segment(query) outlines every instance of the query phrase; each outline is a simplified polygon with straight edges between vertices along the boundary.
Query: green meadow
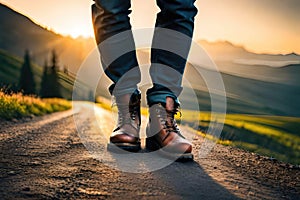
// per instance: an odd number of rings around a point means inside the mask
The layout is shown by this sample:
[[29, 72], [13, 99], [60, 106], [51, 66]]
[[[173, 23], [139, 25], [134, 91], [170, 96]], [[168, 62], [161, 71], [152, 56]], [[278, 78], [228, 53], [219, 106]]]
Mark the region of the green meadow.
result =
[[[247, 150], [256, 153], [274, 158], [283, 161], [295, 164], [300, 164], [300, 118], [295, 117], [275, 116], [259, 115], [237, 114], [227, 114], [225, 117], [224, 126], [218, 141], [221, 144], [233, 146]], [[210, 125], [220, 124], [224, 115], [216, 114], [214, 119], [211, 119], [211, 115], [210, 112], [198, 112], [186, 110], [181, 112], [185, 115], [184, 116], [182, 123], [190, 126], [197, 130], [198, 134], [208, 138], [215, 139], [206, 131]]]
[[[220, 144], [237, 147], [255, 153], [282, 161], [298, 165], [300, 164], [300, 118], [294, 117], [260, 115], [238, 114], [215, 114], [215, 118], [211, 119], [211, 112], [199, 112], [191, 110], [181, 110], [182, 116], [179, 121], [180, 115], [176, 115], [177, 120], [183, 125], [187, 125], [195, 130], [200, 135], [209, 139], [214, 140]], [[224, 125], [219, 138], [215, 137], [207, 131], [209, 126], [212, 125], [217, 128], [215, 125], [221, 124], [223, 118], [224, 120]], [[111, 107], [108, 100], [101, 98], [100, 102], [98, 105], [104, 109], [111, 110]], [[140, 110], [144, 116], [148, 116], [148, 109], [144, 107]]]

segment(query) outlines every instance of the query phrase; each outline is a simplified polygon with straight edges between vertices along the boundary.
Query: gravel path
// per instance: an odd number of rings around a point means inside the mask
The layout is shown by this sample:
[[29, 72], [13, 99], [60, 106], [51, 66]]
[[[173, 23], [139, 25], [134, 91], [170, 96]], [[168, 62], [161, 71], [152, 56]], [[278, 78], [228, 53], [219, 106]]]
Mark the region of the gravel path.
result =
[[[175, 162], [159, 170], [145, 173], [127, 173], [113, 168], [100, 160], [94, 159], [82, 143], [82, 137], [80, 140], [71, 110], [42, 117], [38, 117], [28, 120], [9, 122], [0, 122], [0, 199], [104, 199], [108, 198], [115, 199], [220, 199], [299, 199], [300, 193], [300, 169], [294, 166], [234, 148], [217, 145], [206, 158], [195, 158], [195, 162], [183, 163]], [[94, 118], [86, 112], [87, 103], [81, 102], [82, 107], [78, 110], [75, 118], [85, 124], [84, 131], [97, 135]], [[197, 154], [203, 139], [199, 137], [193, 137], [194, 153]], [[101, 117], [100, 122], [110, 124], [112, 120], [107, 117]], [[101, 116], [108, 116], [107, 111], [100, 109]]]

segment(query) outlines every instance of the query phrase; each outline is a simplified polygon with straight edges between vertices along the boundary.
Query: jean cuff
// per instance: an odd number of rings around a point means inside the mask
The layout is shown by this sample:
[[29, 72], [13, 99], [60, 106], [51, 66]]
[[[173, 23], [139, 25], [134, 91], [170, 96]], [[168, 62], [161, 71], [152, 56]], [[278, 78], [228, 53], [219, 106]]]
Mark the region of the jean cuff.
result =
[[162, 103], [162, 104], [166, 104], [166, 98], [169, 97], [173, 98], [175, 102], [176, 107], [177, 106], [180, 106], [180, 102], [178, 98], [173, 93], [163, 92], [156, 92], [156, 93], [149, 95], [147, 95], [147, 102], [149, 107], [150, 107], [155, 104]]
[[117, 97], [127, 94], [132, 94], [138, 90], [137, 86], [135, 87], [131, 87], [124, 89], [113, 89], [115, 88], [115, 84], [113, 84], [109, 87], [109, 91], [112, 97], [113, 96]]

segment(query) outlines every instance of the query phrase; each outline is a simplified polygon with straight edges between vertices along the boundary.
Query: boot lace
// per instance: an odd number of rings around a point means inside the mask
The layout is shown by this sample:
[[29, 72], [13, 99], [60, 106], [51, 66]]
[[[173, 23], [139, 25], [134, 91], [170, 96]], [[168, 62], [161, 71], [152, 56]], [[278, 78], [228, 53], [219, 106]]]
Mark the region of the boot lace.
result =
[[[139, 109], [138, 105], [132, 104], [133, 105], [123, 104], [119, 104], [118, 102], [117, 106], [118, 110], [118, 117], [117, 130], [125, 124], [129, 124], [133, 126], [133, 127], [137, 129], [139, 127], [139, 123], [136, 127], [135, 122], [135, 121], [138, 115], [138, 109]], [[111, 105], [114, 106], [116, 106], [116, 104]]]
[[173, 109], [174, 110], [168, 111], [167, 111], [161, 104], [157, 110], [157, 117], [158, 117], [163, 128], [167, 133], [166, 138], [165, 136], [165, 140], [171, 132], [174, 132], [180, 136], [184, 138], [184, 136], [182, 135], [175, 119], [175, 115], [180, 114], [180, 118], [182, 115], [182, 114], [178, 107]]

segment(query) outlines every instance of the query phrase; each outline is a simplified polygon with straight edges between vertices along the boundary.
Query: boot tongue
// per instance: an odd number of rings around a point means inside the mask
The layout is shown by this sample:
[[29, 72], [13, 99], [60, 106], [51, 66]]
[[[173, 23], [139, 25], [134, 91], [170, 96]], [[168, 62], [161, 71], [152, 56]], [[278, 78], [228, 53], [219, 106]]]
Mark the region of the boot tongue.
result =
[[116, 97], [116, 103], [122, 105], [129, 105], [130, 99], [130, 95], [128, 94], [118, 97]]
[[166, 97], [166, 111], [169, 112], [173, 112], [174, 110], [174, 102], [173, 98], [169, 97]]
[[169, 97], [167, 97], [166, 100], [166, 104], [165, 109], [166, 107], [167, 116], [166, 125], [170, 127], [174, 126], [173, 125], [174, 115], [174, 102], [173, 98]]

